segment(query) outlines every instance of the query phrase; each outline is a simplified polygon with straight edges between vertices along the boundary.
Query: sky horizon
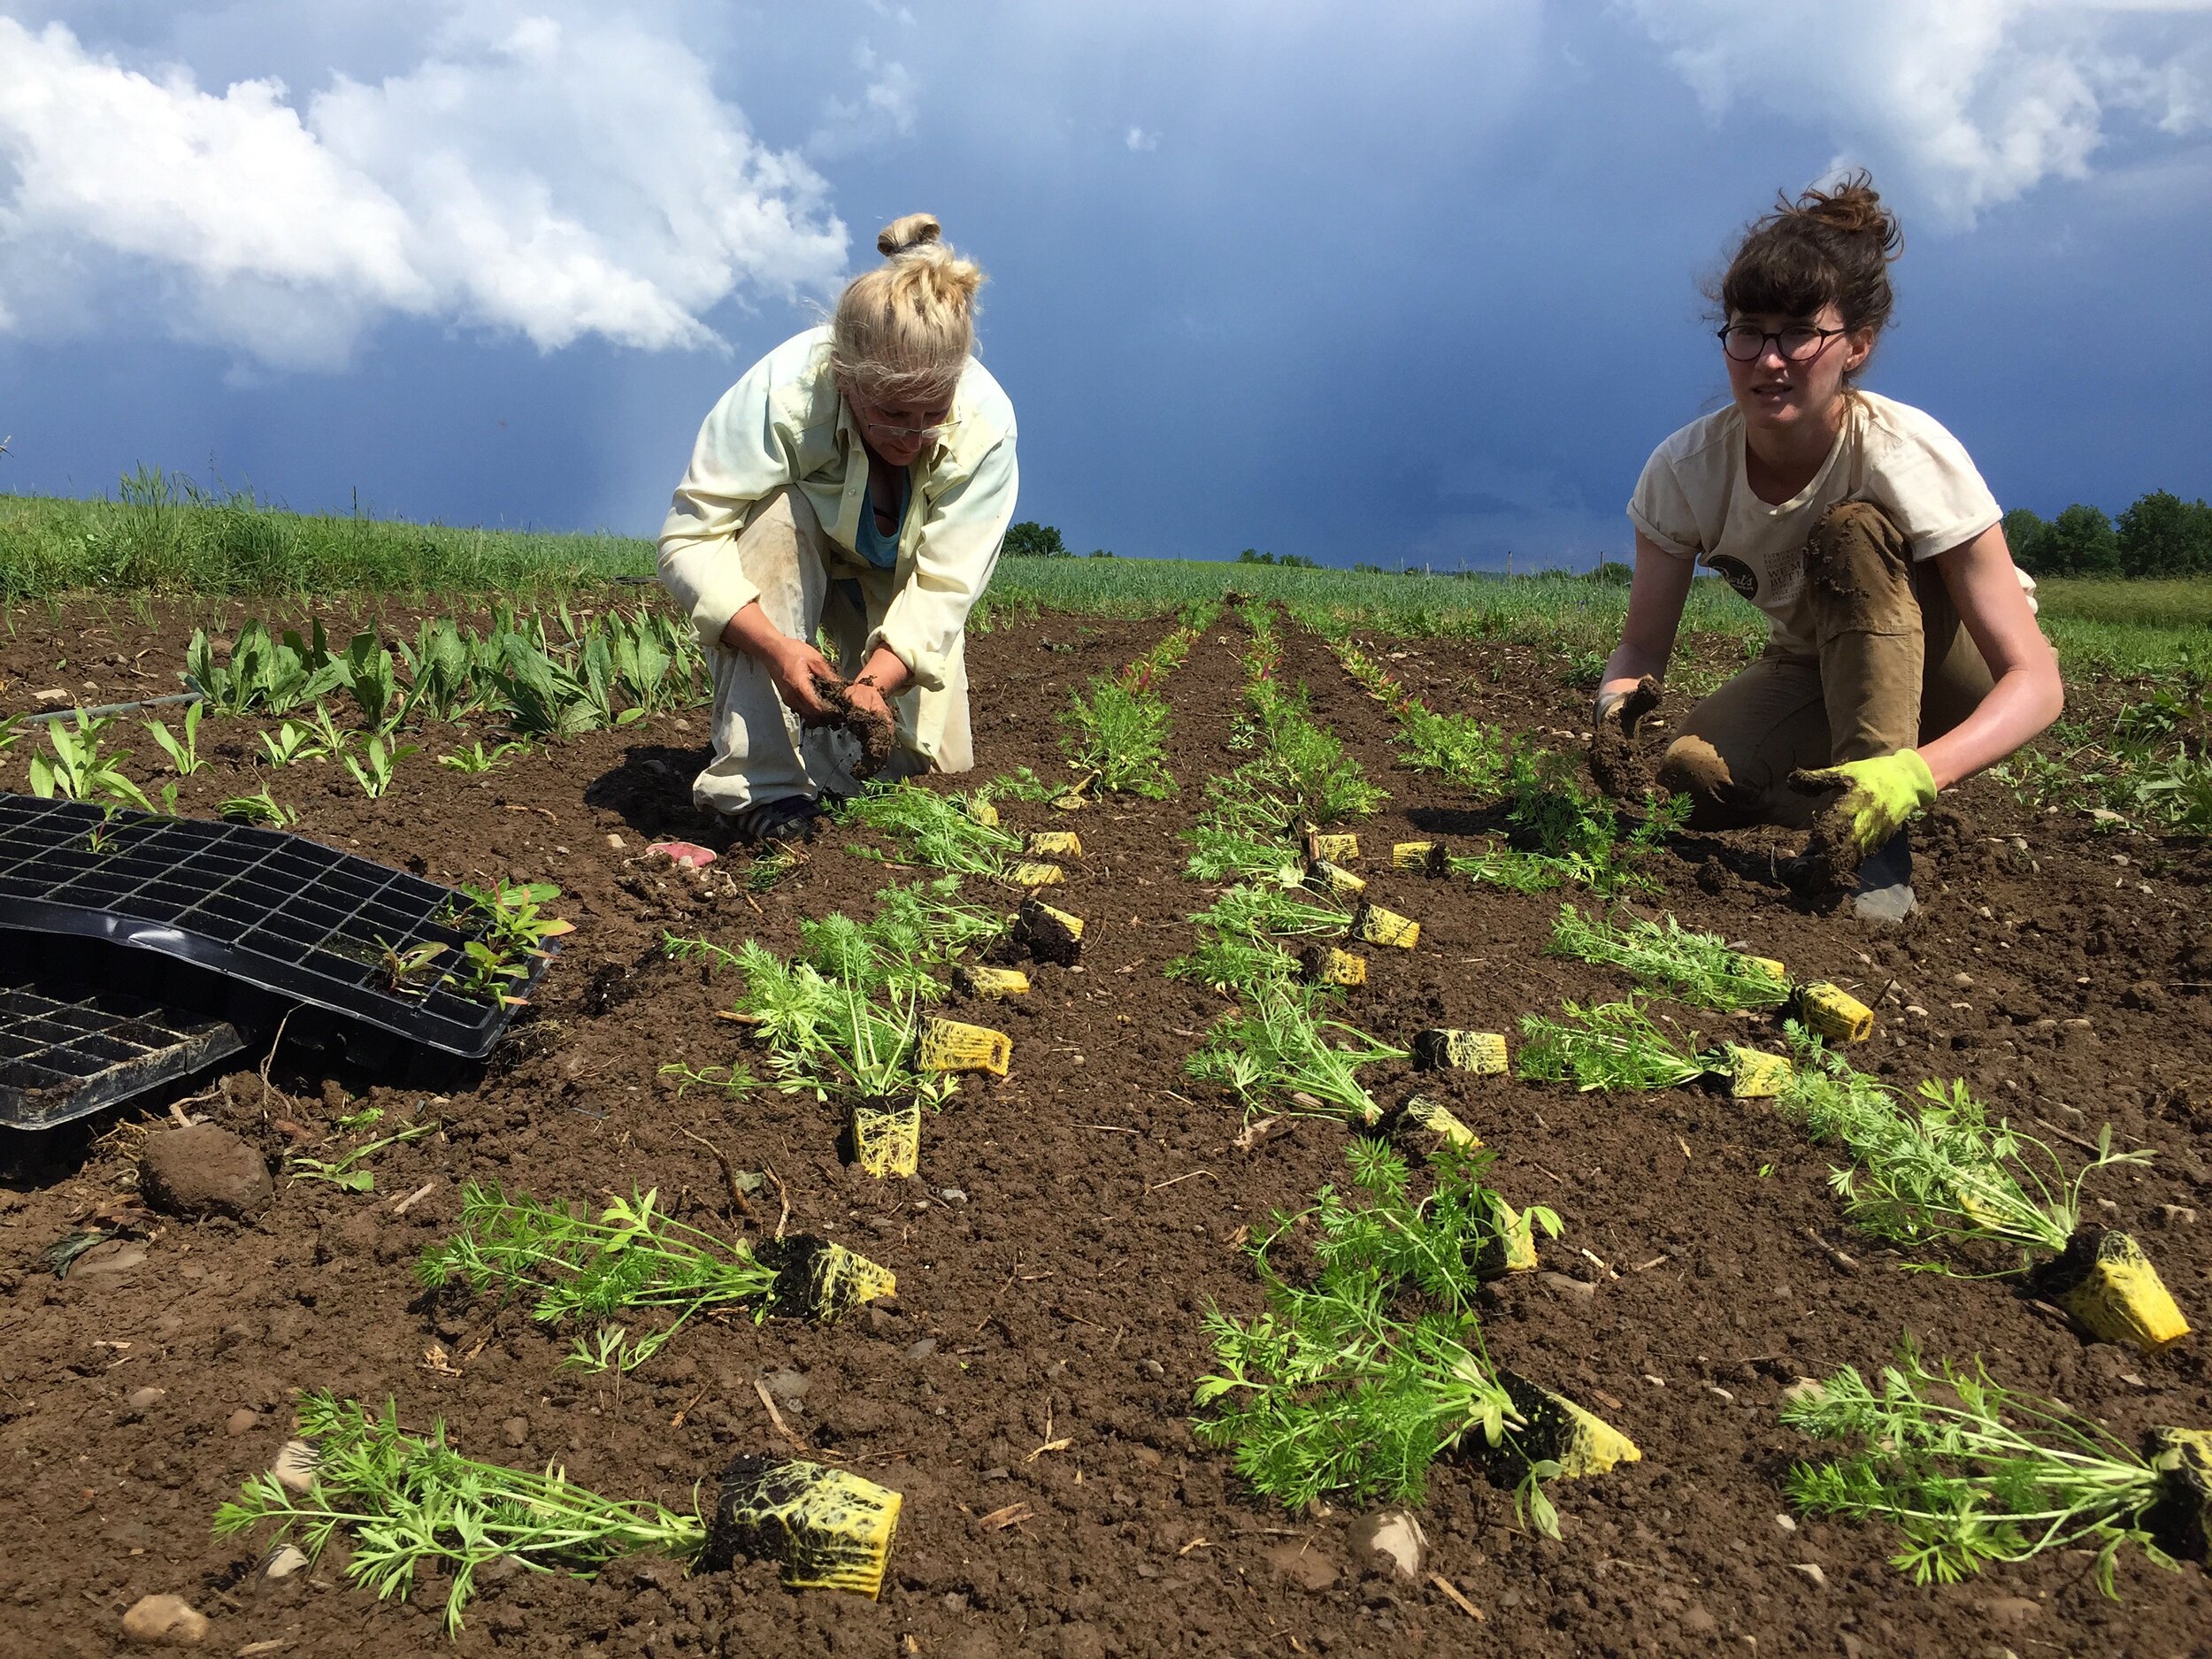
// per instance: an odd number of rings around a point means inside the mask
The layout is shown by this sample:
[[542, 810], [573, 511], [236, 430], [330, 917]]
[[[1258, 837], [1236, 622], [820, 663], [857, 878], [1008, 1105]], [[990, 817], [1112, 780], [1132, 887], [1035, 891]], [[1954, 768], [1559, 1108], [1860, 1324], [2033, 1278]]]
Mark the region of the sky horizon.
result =
[[926, 209], [987, 268], [980, 352], [1018, 411], [1024, 518], [1056, 524], [1075, 552], [1233, 559], [1246, 546], [1334, 565], [1583, 567], [1629, 550], [1623, 505], [1650, 449], [1726, 396], [1700, 284], [1774, 193], [1864, 165], [1906, 224], [1896, 320], [1864, 383], [1928, 411], [1962, 439], [2006, 508], [2123, 507], [2151, 489], [2212, 496], [2212, 0], [1962, 0], [1932, 10], [1893, 0], [1613, 0], [1596, 7], [1498, 0], [1348, 12], [1310, 4], [964, 5], [826, 0], [800, 19], [723, 0], [651, 0], [620, 11], [495, 0], [0, 3], [0, 492], [100, 495], [134, 466], [159, 466], [297, 508], [496, 526], [654, 534], [706, 410], [754, 359], [817, 318], [892, 217]]

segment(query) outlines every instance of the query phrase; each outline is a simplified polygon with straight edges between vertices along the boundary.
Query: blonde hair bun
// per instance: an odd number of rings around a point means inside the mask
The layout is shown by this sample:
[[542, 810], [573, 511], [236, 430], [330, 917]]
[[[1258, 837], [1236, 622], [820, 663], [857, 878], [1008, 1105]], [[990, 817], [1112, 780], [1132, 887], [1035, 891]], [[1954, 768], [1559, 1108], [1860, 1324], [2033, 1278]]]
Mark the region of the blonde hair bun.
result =
[[879, 252], [886, 257], [894, 257], [924, 245], [940, 242], [942, 232], [941, 223], [933, 216], [924, 211], [902, 216], [879, 232], [876, 242]]
[[975, 296], [986, 279], [980, 267], [942, 241], [941, 223], [931, 213], [911, 213], [897, 219], [879, 231], [876, 244], [886, 263], [856, 276], [846, 286], [833, 317], [832, 365], [841, 389], [880, 404], [950, 397], [974, 346]]

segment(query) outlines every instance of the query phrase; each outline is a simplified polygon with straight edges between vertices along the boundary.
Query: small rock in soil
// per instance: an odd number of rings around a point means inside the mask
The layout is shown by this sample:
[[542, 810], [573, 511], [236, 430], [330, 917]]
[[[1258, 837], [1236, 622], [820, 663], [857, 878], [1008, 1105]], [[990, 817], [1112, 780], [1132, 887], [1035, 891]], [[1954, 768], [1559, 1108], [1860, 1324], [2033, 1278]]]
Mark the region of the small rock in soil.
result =
[[262, 1419], [259, 1412], [250, 1407], [242, 1406], [230, 1414], [227, 1421], [227, 1431], [232, 1437], [245, 1434], [260, 1425]]
[[1163, 1381], [1165, 1378], [1165, 1368], [1156, 1360], [1148, 1358], [1140, 1361], [1138, 1368], [1141, 1375], [1149, 1380]]
[[507, 1446], [516, 1448], [525, 1447], [529, 1439], [531, 1426], [527, 1418], [519, 1415], [504, 1419], [502, 1428], [503, 1440]]
[[2193, 1207], [2172, 1204], [2162, 1204], [2160, 1210], [2162, 1226], [2176, 1227], [2193, 1225], [2197, 1219], [2197, 1212]]
[[143, 1264], [147, 1258], [145, 1245], [126, 1240], [111, 1238], [84, 1251], [70, 1262], [65, 1277], [73, 1283], [126, 1273]]
[[263, 1576], [273, 1580], [280, 1580], [291, 1576], [310, 1564], [310, 1559], [304, 1552], [291, 1545], [286, 1545], [278, 1549], [268, 1560], [263, 1570]]
[[296, 1494], [305, 1494], [312, 1485], [318, 1465], [318, 1459], [313, 1447], [303, 1439], [286, 1441], [280, 1449], [273, 1463], [271, 1471], [286, 1489]]
[[1824, 1570], [1816, 1563], [1792, 1563], [1793, 1570], [1802, 1574], [1817, 1587], [1825, 1588], [1827, 1581]]
[[1428, 1544], [1418, 1521], [1409, 1510], [1393, 1509], [1379, 1510], [1356, 1522], [1348, 1531], [1347, 1542], [1355, 1562], [1371, 1569], [1391, 1572], [1402, 1580], [1417, 1583], [1426, 1559]]
[[786, 1369], [771, 1373], [764, 1380], [770, 1395], [781, 1409], [796, 1409], [803, 1406], [809, 1386], [808, 1379], [804, 1374], [794, 1370]]
[[1574, 1300], [1589, 1300], [1594, 1297], [1597, 1288], [1594, 1283], [1581, 1280], [1555, 1271], [1546, 1271], [1539, 1275], [1540, 1280], [1555, 1293]]
[[926, 1337], [913, 1342], [907, 1350], [908, 1358], [918, 1361], [928, 1358], [936, 1351], [938, 1345], [937, 1339]]
[[1264, 1551], [1264, 1559], [1285, 1580], [1316, 1594], [1333, 1587], [1342, 1576], [1341, 1568], [1308, 1542], [1294, 1539], [1285, 1540]]
[[127, 1397], [126, 1406], [130, 1412], [142, 1415], [150, 1410], [165, 1396], [166, 1390], [158, 1386], [146, 1386], [134, 1390]]
[[165, 1213], [188, 1218], [216, 1215], [247, 1220], [269, 1206], [274, 1194], [271, 1178], [261, 1155], [236, 1135], [211, 1124], [160, 1132], [146, 1141], [140, 1160], [141, 1189], [150, 1206]]
[[173, 1594], [152, 1594], [142, 1598], [123, 1615], [122, 1632], [127, 1640], [142, 1645], [194, 1645], [204, 1640], [209, 1626], [208, 1619], [180, 1597]]
[[949, 1187], [941, 1190], [938, 1195], [942, 1202], [954, 1205], [963, 1205], [968, 1202], [968, 1196], [964, 1190], [955, 1187]]

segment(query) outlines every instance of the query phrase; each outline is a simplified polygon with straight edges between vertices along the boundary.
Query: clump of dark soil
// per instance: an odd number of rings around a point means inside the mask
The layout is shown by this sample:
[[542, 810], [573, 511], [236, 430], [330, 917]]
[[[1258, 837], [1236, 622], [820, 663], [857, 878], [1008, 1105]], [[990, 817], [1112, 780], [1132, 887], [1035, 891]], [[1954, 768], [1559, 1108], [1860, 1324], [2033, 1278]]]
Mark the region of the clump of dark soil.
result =
[[816, 695], [835, 712], [834, 725], [850, 733], [860, 745], [863, 753], [852, 771], [862, 781], [876, 777], [888, 763], [896, 743], [896, 725], [891, 718], [854, 703], [845, 681], [817, 676], [813, 682]]
[[1601, 788], [1614, 800], [1640, 803], [1654, 787], [1652, 764], [1639, 740], [1645, 719], [1658, 709], [1662, 697], [1662, 687], [1654, 677], [1645, 676], [1625, 695], [1616, 709], [1596, 722], [1588, 754], [1593, 775]]

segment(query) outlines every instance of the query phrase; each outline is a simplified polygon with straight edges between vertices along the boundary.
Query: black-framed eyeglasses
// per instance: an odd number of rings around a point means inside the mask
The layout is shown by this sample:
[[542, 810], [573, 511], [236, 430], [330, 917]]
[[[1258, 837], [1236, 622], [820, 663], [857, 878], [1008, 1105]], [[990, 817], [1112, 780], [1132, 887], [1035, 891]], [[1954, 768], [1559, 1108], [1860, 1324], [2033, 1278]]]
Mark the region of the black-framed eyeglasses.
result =
[[1730, 324], [1716, 332], [1728, 357], [1740, 363], [1756, 362], [1764, 355], [1768, 342], [1771, 342], [1786, 361], [1804, 362], [1819, 355], [1828, 340], [1850, 331], [1842, 328], [1824, 329], [1798, 325], [1778, 331], [1763, 331], [1747, 324]]

